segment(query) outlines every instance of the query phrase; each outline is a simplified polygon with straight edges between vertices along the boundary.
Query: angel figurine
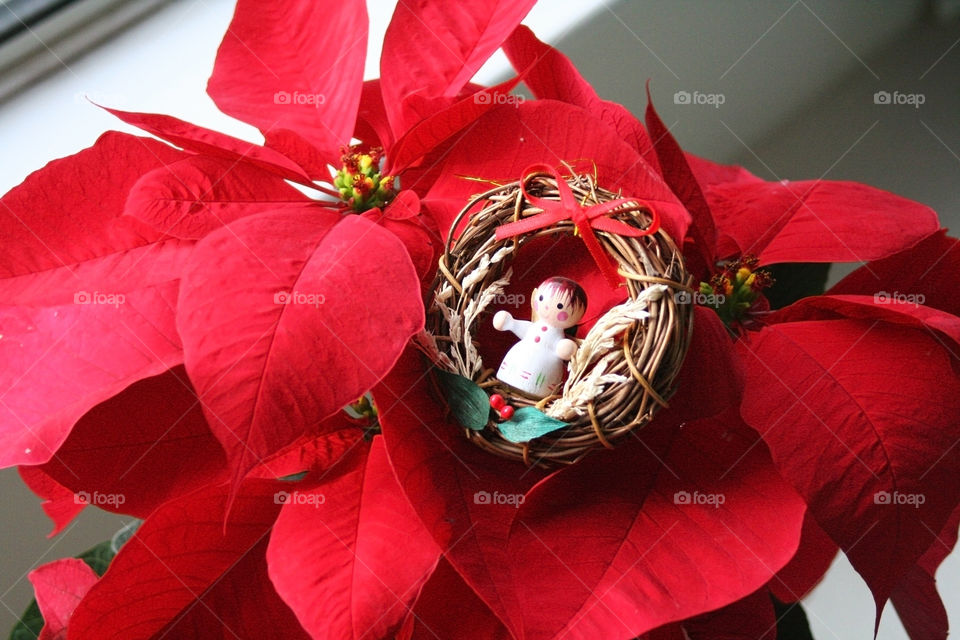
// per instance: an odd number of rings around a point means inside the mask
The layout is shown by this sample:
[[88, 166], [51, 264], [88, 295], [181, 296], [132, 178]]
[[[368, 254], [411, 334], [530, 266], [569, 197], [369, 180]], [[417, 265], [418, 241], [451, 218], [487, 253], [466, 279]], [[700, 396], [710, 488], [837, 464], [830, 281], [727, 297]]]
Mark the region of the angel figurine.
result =
[[576, 354], [578, 346], [576, 342], [566, 337], [566, 330], [576, 325], [582, 318], [587, 306], [586, 294], [580, 285], [574, 281], [563, 277], [552, 277], [542, 282], [532, 293], [532, 321], [516, 320], [508, 311], [502, 310], [494, 314], [493, 325], [496, 330], [513, 332], [521, 340], [508, 351], [502, 362], [496, 377], [502, 382], [530, 396], [541, 399], [556, 392], [563, 380], [567, 362]]

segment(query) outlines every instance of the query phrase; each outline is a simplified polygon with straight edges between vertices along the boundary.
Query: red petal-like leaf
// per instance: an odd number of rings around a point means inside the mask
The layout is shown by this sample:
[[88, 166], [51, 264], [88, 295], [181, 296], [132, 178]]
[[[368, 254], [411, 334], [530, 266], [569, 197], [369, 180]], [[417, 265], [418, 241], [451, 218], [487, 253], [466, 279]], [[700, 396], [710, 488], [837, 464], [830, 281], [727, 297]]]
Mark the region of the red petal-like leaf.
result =
[[312, 180], [305, 170], [290, 159], [275, 150], [186, 122], [168, 115], [122, 111], [114, 109], [104, 108], [109, 112], [128, 124], [139, 128], [183, 149], [236, 162], [242, 161], [302, 184], [313, 186]]
[[290, 610], [277, 594], [268, 577], [265, 556], [267, 540], [263, 539], [226, 571], [222, 577], [193, 605], [189, 605], [181, 617], [175, 618], [156, 634], [156, 638], [176, 638], [180, 640], [236, 640], [240, 638], [253, 638], [269, 640], [307, 640], [311, 637], [304, 631]]
[[512, 572], [523, 617], [524, 637], [532, 639], [565, 636], [629, 639], [659, 626], [729, 604], [759, 589], [793, 556], [798, 543], [804, 509], [803, 502], [778, 475], [763, 447], [753, 447], [746, 428], [732, 411], [720, 417], [686, 424], [679, 431], [646, 429], [611, 452], [598, 452], [543, 482], [529, 494], [514, 523], [509, 542]]
[[510, 640], [512, 637], [504, 626], [456, 571], [447, 560], [441, 559], [432, 575], [421, 591], [414, 608], [408, 615], [401, 630], [397, 635], [397, 640], [435, 640], [439, 638], [462, 638], [471, 637], [484, 640]]
[[891, 595], [891, 600], [903, 625], [911, 640], [945, 640], [948, 636], [949, 622], [946, 610], [937, 589], [934, 577], [919, 567], [915, 565], [906, 575], [902, 577]]
[[421, 159], [457, 133], [470, 127], [477, 120], [500, 102], [519, 82], [519, 78], [514, 78], [493, 87], [484, 88], [446, 107], [434, 114], [426, 117], [401, 136], [387, 157], [386, 173], [398, 174], [406, 168], [416, 165]]
[[413, 191], [405, 190], [400, 192], [382, 213], [376, 208], [361, 215], [375, 222], [395, 235], [404, 245], [425, 289], [431, 286], [437, 270], [437, 264], [444, 240], [438, 232], [433, 218], [423, 213], [420, 200]]
[[223, 444], [237, 480], [267, 456], [284, 447], [372, 387], [390, 369], [409, 338], [423, 326], [423, 310], [418, 279], [403, 244], [394, 236], [363, 217], [314, 208], [297, 211], [272, 212], [248, 217], [206, 236], [199, 244], [185, 272], [179, 300], [178, 324], [183, 340], [187, 371], [203, 401], [211, 428]]
[[443, 173], [431, 189], [426, 200], [442, 232], [448, 228], [454, 217], [473, 195], [491, 186], [475, 179], [499, 183], [518, 181], [525, 169], [535, 163], [546, 163], [558, 166], [566, 162], [595, 167], [599, 186], [629, 197], [642, 198], [658, 210], [664, 229], [676, 239], [684, 237], [689, 221], [689, 214], [659, 175], [612, 129], [578, 107], [551, 100], [541, 100], [494, 108], [455, 143], [444, 165]]
[[519, 602], [510, 578], [511, 564], [507, 555], [506, 542], [510, 526], [517, 511], [512, 504], [487, 504], [482, 496], [521, 496], [545, 474], [538, 469], [528, 470], [521, 464], [497, 458], [468, 443], [459, 433], [462, 428], [448, 417], [444, 402], [437, 394], [423, 359], [418, 352], [408, 349], [391, 372], [374, 391], [386, 446], [398, 479], [412, 505], [450, 562], [502, 621], [519, 615]]
[[743, 372], [729, 332], [717, 314], [711, 309], [699, 305], [694, 307], [693, 335], [685, 360], [675, 382], [675, 394], [669, 401], [670, 406], [655, 415], [656, 424], [676, 425], [717, 415], [739, 405], [743, 382]]
[[78, 501], [74, 492], [58, 483], [37, 466], [19, 466], [18, 471], [22, 480], [35, 494], [44, 499], [40, 506], [53, 523], [54, 527], [47, 537], [52, 537], [56, 535], [66, 527], [87, 505]]
[[162, 234], [183, 239], [199, 239], [215, 229], [248, 215], [286, 206], [298, 208], [311, 201], [304, 194], [289, 185], [278, 176], [243, 162], [200, 156], [194, 156], [150, 172], [141, 177], [130, 191], [124, 213], [143, 221]]
[[439, 551], [398, 485], [386, 456], [382, 439], [377, 437], [364, 463], [353, 465], [352, 471], [312, 491], [292, 494], [282, 509], [271, 537], [267, 553], [270, 577], [278, 592], [313, 638], [350, 639], [388, 637], [399, 625], [435, 566]]
[[761, 178], [755, 176], [745, 169], [737, 165], [723, 165], [687, 152], [685, 156], [688, 164], [699, 184], [704, 188], [719, 184], [729, 183], [754, 182], [764, 182]]
[[82, 560], [74, 558], [65, 558], [44, 565], [30, 572], [28, 577], [34, 588], [37, 604], [43, 616], [44, 624], [38, 640], [65, 640], [67, 636], [67, 624], [75, 608], [98, 579], [97, 574]]
[[74, 303], [74, 293], [92, 287], [112, 293], [166, 282], [174, 277], [185, 253], [177, 243], [157, 243], [161, 236], [138, 222], [120, 217], [129, 190], [142, 175], [180, 160], [186, 155], [156, 141], [108, 131], [91, 147], [71, 156], [53, 161], [6, 194], [0, 202], [0, 222], [5, 230], [0, 242], [0, 291], [5, 305], [35, 306]]
[[960, 505], [958, 505], [953, 512], [935, 541], [918, 561], [918, 566], [933, 576], [941, 564], [953, 550], [958, 540], [958, 527], [960, 527]]
[[718, 251], [722, 257], [738, 254], [758, 255], [762, 264], [793, 262], [857, 262], [884, 258], [913, 245], [939, 229], [938, 217], [929, 207], [878, 189], [851, 182], [813, 181], [786, 182], [721, 183], [707, 188], [705, 193], [720, 234]]
[[92, 148], [51, 163], [3, 197], [0, 216], [5, 231], [0, 242], [0, 295], [7, 306], [0, 306], [0, 387], [5, 391], [0, 408], [0, 465], [45, 463], [70, 431], [74, 422], [88, 409], [138, 379], [161, 372], [181, 362], [180, 344], [172, 321], [179, 272], [192, 247], [177, 241], [158, 242], [160, 236], [138, 221], [120, 218], [128, 190], [141, 175], [184, 156], [160, 142], [117, 133], [107, 133]]
[[954, 446], [959, 436], [960, 386], [941, 341], [926, 331], [874, 320], [835, 319], [792, 322], [771, 325], [738, 344], [748, 372], [742, 414], [768, 444], [781, 473], [802, 493], [819, 525], [838, 543], [872, 590], [879, 612], [901, 575], [905, 575], [934, 540], [932, 531], [939, 531], [960, 499], [960, 486], [954, 481], [960, 471], [960, 456]]
[[352, 460], [347, 454], [359, 447], [364, 447], [364, 428], [368, 426], [360, 421], [356, 423], [344, 413], [332, 416], [323, 422], [314, 434], [304, 435], [292, 444], [266, 459], [249, 474], [249, 478], [283, 479], [306, 472], [306, 476], [298, 483], [297, 487], [312, 486], [324, 480], [331, 480], [341, 473], [345, 473], [350, 470], [344, 461]]
[[672, 623], [658, 628], [640, 636], [636, 640], [690, 640], [683, 628], [682, 623]]
[[452, 4], [435, 0], [416, 0], [398, 4], [385, 36], [381, 62], [381, 84], [384, 102], [393, 131], [398, 138], [422, 117], [411, 104], [419, 99], [454, 98], [535, 4], [535, 0], [466, 0]]
[[884, 259], [872, 262], [860, 268], [842, 280], [830, 290], [830, 294], [842, 294], [885, 295], [888, 300], [896, 296], [909, 297], [926, 305], [960, 316], [960, 297], [955, 292], [956, 277], [960, 270], [960, 240], [947, 236], [945, 231], [941, 230], [909, 249]]
[[716, 611], [700, 615], [682, 624], [689, 640], [776, 640], [777, 620], [769, 590], [763, 588], [746, 597]]
[[769, 585], [771, 591], [779, 601], [786, 603], [797, 602], [807, 595], [821, 580], [839, 551], [838, 547], [816, 522], [808, 512], [804, 518], [799, 547], [796, 554], [787, 565], [780, 570]]
[[147, 519], [112, 561], [108, 570], [75, 610], [68, 629], [71, 640], [101, 640], [160, 637], [193, 638], [307, 638], [289, 608], [282, 602], [267, 578], [265, 552], [269, 533], [281, 505], [276, 493], [284, 489], [284, 483], [254, 479], [244, 484], [233, 503], [229, 522], [223, 524], [230, 486], [223, 483], [166, 503]]
[[936, 586], [935, 576], [937, 568], [953, 549], [957, 541], [958, 529], [960, 522], [960, 506], [954, 512], [937, 539], [906, 576], [902, 578], [891, 596], [891, 600], [901, 621], [912, 640], [945, 640], [948, 634], [949, 626], [948, 617]]
[[225, 456], [219, 443], [210, 431], [197, 398], [182, 366], [135, 383], [112, 398], [98, 405], [80, 419], [53, 459], [39, 468], [88, 503], [106, 510], [144, 518], [163, 502], [212, 482], [226, 480]]
[[368, 147], [380, 147], [388, 150], [392, 148], [394, 138], [386, 113], [379, 78], [363, 82], [354, 136]]
[[778, 311], [767, 319], [777, 323], [821, 318], [842, 317], [881, 321], [942, 332], [960, 346], [960, 318], [952, 314], [895, 296], [907, 294], [882, 293], [874, 296], [842, 295], [824, 295], [806, 298]]
[[684, 246], [685, 253], [689, 256], [689, 268], [694, 274], [699, 273], [704, 279], [712, 271], [717, 259], [716, 231], [711, 210], [681, 148], [655, 110], [647, 84], [648, 102], [645, 119], [654, 141], [654, 148], [659, 160], [659, 166], [666, 182], [691, 214], [692, 220], [689, 233], [694, 245], [691, 250]]
[[517, 72], [526, 71], [524, 82], [531, 90], [536, 98], [558, 100], [578, 106], [616, 130], [623, 140], [630, 144], [654, 169], [659, 169], [659, 163], [650, 138], [640, 122], [623, 106], [617, 103], [601, 99], [568, 58], [558, 50], [540, 41], [528, 27], [520, 24], [504, 43], [503, 49]]
[[349, 143], [355, 124], [360, 98], [368, 30], [366, 4], [360, 0], [344, 0], [333, 3], [298, 2], [287, 0], [265, 3], [255, 0], [240, 0], [220, 47], [207, 89], [209, 94], [223, 111], [257, 127], [263, 132], [269, 147], [279, 150], [308, 170], [313, 178], [329, 178], [325, 163], [336, 163], [341, 146]]
[[182, 351], [173, 321], [178, 282], [172, 281], [166, 285], [121, 293], [109, 293], [91, 288], [75, 293], [94, 302], [37, 308], [0, 308], [0, 363], [0, 387], [7, 390], [0, 405], [0, 467], [21, 464], [41, 464], [49, 460], [80, 417], [97, 404], [121, 391], [134, 381], [156, 374], [182, 362]]

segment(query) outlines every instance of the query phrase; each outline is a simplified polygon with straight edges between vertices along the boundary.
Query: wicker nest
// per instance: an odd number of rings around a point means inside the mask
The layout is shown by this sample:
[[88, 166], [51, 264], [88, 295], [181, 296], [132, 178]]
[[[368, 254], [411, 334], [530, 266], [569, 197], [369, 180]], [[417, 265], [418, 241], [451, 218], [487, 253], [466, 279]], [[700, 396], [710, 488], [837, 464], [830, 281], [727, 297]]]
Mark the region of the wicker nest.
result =
[[[572, 464], [597, 447], [611, 448], [614, 440], [649, 422], [659, 408], [666, 406], [688, 347], [692, 330], [692, 282], [675, 243], [663, 230], [637, 238], [599, 231], [595, 234], [605, 252], [612, 257], [628, 291], [628, 301], [607, 311], [579, 343], [579, 350], [569, 364], [562, 395], [537, 400], [525, 396], [495, 379], [497, 362], [485, 367], [474, 337], [480, 323], [491, 323], [495, 302], [509, 284], [512, 275], [511, 262], [526, 243], [540, 236], [574, 235], [576, 228], [572, 220], [561, 220], [545, 228], [498, 241], [494, 235], [498, 226], [541, 213], [524, 195], [552, 200], [561, 199], [555, 176], [531, 174], [523, 181], [497, 187], [475, 197], [459, 214], [451, 227], [434, 286], [434, 301], [427, 316], [428, 351], [437, 366], [472, 380], [489, 394], [499, 393], [514, 407], [534, 406], [549, 416], [567, 423], [566, 427], [524, 443], [511, 442], [501, 435], [494, 412], [483, 430], [463, 429], [467, 438], [489, 452], [535, 465]], [[581, 205], [590, 206], [621, 197], [598, 187], [591, 175], [575, 175], [565, 179]], [[631, 202], [608, 216], [639, 229], [647, 229], [653, 219], [645, 205]], [[455, 240], [454, 232], [468, 216], [468, 222]]]

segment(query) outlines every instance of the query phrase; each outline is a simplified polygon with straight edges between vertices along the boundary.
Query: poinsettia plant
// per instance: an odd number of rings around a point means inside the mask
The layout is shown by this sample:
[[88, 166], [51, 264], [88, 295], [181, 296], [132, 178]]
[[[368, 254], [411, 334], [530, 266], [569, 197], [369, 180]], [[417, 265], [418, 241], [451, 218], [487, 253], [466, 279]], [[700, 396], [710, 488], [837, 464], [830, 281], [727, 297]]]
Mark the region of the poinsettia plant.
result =
[[[399, 2], [384, 39], [380, 80], [362, 81], [368, 21], [364, 2], [240, 2], [218, 52], [207, 91], [222, 110], [261, 129], [264, 143], [252, 144], [164, 115], [111, 111], [154, 137], [107, 132], [90, 148], [47, 165], [3, 197], [0, 327], [0, 461], [19, 469], [59, 531], [88, 504], [143, 520], [129, 539], [90, 559], [59, 559], [31, 573], [39, 608], [32, 622], [41, 638], [729, 638], [774, 638], [841, 550], [863, 577], [881, 611], [891, 599], [912, 638], [946, 637], [947, 623], [933, 575], [956, 541], [960, 508], [960, 366], [960, 304], [951, 290], [960, 252], [928, 207], [864, 185], [829, 181], [774, 182], [685, 153], [649, 104], [644, 121], [598, 96], [566, 57], [519, 24], [533, 1]], [[671, 405], [615, 446], [561, 469], [532, 467], [493, 456], [465, 440], [413, 339], [422, 331], [437, 259], [456, 214], [483, 185], [515, 181], [531, 164], [563, 165], [587, 159], [602, 187], [650, 202], [700, 285], [691, 344]], [[548, 274], [576, 278], [599, 313], [626, 297], [602, 276], [579, 238], [569, 237], [517, 255], [512, 290], [527, 293]], [[494, 88], [470, 83], [481, 64], [502, 47], [518, 76]], [[826, 264], [866, 263], [827, 292], [822, 291]], [[534, 99], [502, 100], [522, 79]]]

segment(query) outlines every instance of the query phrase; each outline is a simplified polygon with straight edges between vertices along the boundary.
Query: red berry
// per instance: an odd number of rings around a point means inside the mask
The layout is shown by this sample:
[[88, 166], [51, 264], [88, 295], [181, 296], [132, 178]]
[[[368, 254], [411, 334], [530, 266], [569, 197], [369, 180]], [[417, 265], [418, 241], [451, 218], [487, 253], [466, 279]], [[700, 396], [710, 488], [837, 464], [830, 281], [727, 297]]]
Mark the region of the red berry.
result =
[[514, 414], [514, 408], [508, 405], [503, 407], [499, 410], [499, 414], [502, 420], [507, 420], [511, 419]]
[[490, 398], [490, 405], [493, 409], [498, 411], [504, 407], [506, 403], [502, 395], [498, 394], [493, 394]]

